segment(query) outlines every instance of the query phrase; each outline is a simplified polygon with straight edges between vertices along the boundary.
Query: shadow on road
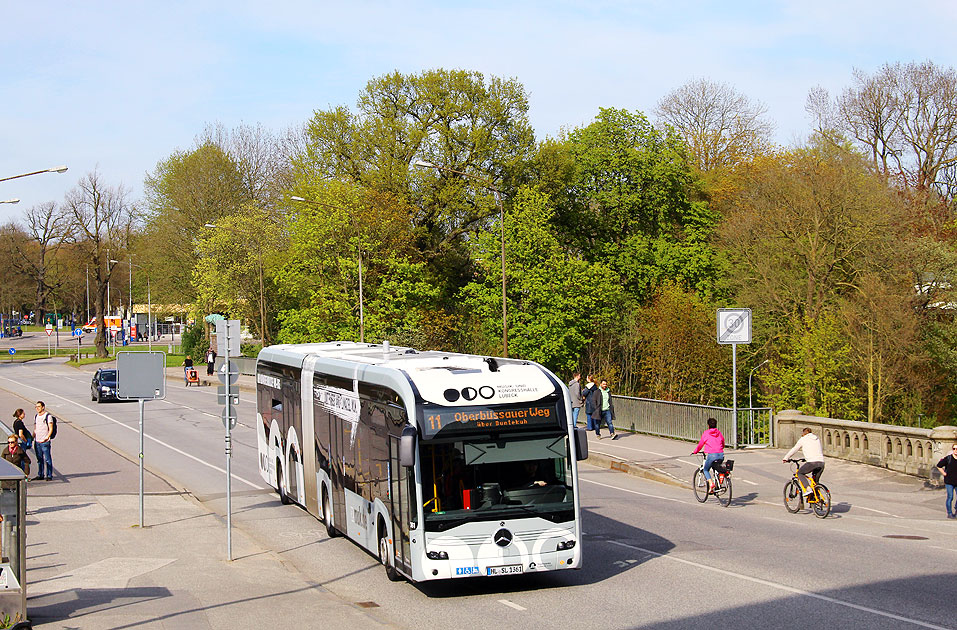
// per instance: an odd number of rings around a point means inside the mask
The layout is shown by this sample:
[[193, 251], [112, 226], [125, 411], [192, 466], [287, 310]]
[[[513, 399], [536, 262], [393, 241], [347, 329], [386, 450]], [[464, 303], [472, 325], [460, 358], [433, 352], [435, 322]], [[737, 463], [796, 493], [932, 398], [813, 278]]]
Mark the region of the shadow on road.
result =
[[649, 556], [636, 560], [632, 549], [603, 546], [600, 559], [594, 547], [588, 545], [589, 541], [608, 539], [627, 539], [631, 542], [659, 553], [668, 553], [675, 545], [667, 539], [623, 522], [605, 517], [584, 506], [581, 511], [585, 536], [582, 568], [578, 570], [565, 570], [542, 573], [527, 573], [522, 576], [489, 578], [484, 577], [455, 579], [439, 582], [425, 582], [414, 585], [427, 597], [442, 598], [521, 592], [595, 584], [602, 582], [639, 566], [653, 556]]

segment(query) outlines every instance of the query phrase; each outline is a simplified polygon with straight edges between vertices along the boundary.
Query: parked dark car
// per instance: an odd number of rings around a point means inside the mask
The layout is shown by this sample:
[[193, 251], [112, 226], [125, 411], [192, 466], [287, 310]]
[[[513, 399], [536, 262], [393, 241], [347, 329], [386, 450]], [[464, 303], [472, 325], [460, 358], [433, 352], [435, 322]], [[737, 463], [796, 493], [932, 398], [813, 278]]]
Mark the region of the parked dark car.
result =
[[117, 383], [117, 371], [113, 368], [99, 368], [93, 375], [91, 386], [91, 400], [95, 401], [99, 403], [105, 400], [117, 400], [117, 395], [116, 391]]

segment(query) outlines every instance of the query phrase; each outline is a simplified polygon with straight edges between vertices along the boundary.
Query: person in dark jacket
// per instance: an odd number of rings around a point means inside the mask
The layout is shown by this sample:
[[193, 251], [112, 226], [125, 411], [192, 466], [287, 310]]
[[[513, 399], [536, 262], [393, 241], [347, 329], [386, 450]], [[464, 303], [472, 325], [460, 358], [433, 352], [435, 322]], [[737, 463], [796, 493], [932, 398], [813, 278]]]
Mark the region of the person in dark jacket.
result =
[[4, 459], [12, 463], [22, 470], [29, 478], [31, 460], [24, 450], [20, 447], [18, 436], [14, 434], [9, 434], [7, 441], [7, 445], [0, 455]]
[[952, 447], [951, 453], [940, 460], [936, 466], [943, 476], [946, 489], [946, 504], [947, 518], [952, 519], [957, 518], [957, 509], [954, 504], [955, 496], [957, 493], [957, 442]]
[[573, 378], [569, 381], [567, 385], [569, 392], [573, 417], [573, 424], [577, 425], [577, 420], [583, 404], [582, 397], [582, 389], [580, 379], [580, 372], [577, 371], [573, 373]]
[[592, 375], [587, 375], [586, 380], [586, 384], [582, 391], [581, 395], [583, 400], [586, 417], [586, 431], [596, 430], [596, 435], [600, 436], [600, 432], [598, 431], [600, 418], [600, 395], [598, 395], [598, 388]]

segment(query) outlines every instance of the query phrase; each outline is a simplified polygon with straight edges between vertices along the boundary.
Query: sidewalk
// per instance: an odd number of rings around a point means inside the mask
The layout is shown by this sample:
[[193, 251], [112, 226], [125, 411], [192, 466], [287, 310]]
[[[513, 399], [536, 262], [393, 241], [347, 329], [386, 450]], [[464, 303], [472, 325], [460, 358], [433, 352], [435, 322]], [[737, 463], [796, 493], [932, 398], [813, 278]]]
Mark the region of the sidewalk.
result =
[[[340, 600], [233, 526], [233, 563], [225, 560], [225, 522], [201, 503], [156, 475], [145, 473], [145, 529], [139, 529], [138, 465], [69, 425], [61, 421], [53, 450], [55, 481], [28, 482], [27, 551], [28, 616], [37, 628], [115, 629], [119, 628], [218, 629], [284, 627], [312, 627], [319, 618], [329, 627], [380, 628], [384, 625], [351, 603]], [[0, 408], [28, 407], [29, 402], [0, 390]]]

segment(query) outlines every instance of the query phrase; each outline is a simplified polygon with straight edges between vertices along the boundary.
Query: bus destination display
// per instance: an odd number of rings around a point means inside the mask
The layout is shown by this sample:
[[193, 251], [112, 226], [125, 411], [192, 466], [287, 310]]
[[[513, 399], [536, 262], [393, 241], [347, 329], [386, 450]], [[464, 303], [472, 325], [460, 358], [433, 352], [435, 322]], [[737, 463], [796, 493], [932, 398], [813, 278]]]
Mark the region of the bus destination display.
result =
[[540, 405], [492, 408], [488, 407], [442, 408], [427, 408], [424, 412], [423, 436], [428, 437], [436, 436], [440, 431], [444, 435], [455, 433], [496, 432], [546, 427], [559, 427], [559, 420], [554, 406]]

